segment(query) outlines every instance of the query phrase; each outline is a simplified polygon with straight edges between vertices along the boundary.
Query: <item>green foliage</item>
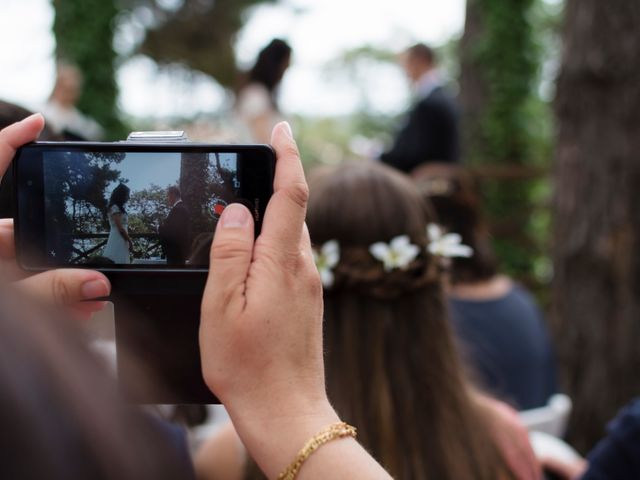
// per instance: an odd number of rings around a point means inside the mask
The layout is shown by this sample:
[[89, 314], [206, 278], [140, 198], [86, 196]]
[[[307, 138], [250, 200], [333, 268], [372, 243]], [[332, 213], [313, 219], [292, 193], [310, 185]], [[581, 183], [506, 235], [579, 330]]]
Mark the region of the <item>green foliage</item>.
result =
[[535, 0], [479, 0], [482, 8], [483, 21], [485, 30], [483, 39], [477, 47], [477, 60], [482, 67], [482, 73], [486, 81], [489, 100], [483, 121], [482, 128], [486, 143], [486, 150], [477, 152], [480, 161], [503, 162], [524, 164], [531, 158], [530, 137], [525, 109], [533, 91], [538, 62], [538, 53], [533, 40], [533, 31], [529, 15], [530, 10]]
[[132, 193], [129, 201], [127, 207], [129, 214], [129, 229], [130, 233], [155, 233], [160, 225], [166, 218], [170, 212], [170, 208], [167, 202], [167, 186], [162, 187], [152, 183], [148, 188], [138, 191]]
[[118, 118], [117, 101], [118, 91], [115, 79], [115, 65], [116, 55], [113, 48], [113, 24], [118, 11], [114, 0], [53, 0], [55, 11], [55, 19], [53, 28], [56, 40], [56, 57], [78, 65], [84, 76], [84, 89], [78, 105], [79, 109], [102, 125], [108, 139], [122, 139], [129, 131]]
[[397, 120], [395, 116], [378, 114], [367, 110], [362, 110], [352, 115], [337, 117], [318, 117], [298, 116], [292, 120], [297, 142], [305, 168], [308, 171], [319, 165], [336, 164], [351, 159], [357, 159], [361, 156], [352, 149], [354, 140], [360, 138], [390, 141], [390, 135], [394, 130]]
[[162, 187], [152, 183], [148, 188], [139, 191], [133, 192], [127, 205], [129, 234], [146, 234], [150, 236], [135, 238], [134, 243], [134, 249], [137, 258], [147, 259], [160, 256], [162, 250], [158, 247], [159, 241], [156, 234], [160, 225], [166, 218], [170, 212], [170, 208], [167, 202], [167, 186]]
[[481, 78], [486, 96], [478, 122], [477, 136], [466, 145], [466, 161], [481, 170], [484, 165], [504, 167], [506, 174], [481, 182], [486, 208], [496, 239], [494, 244], [504, 269], [510, 274], [528, 283], [535, 283], [548, 280], [548, 260], [544, 253], [548, 240], [549, 214], [547, 206], [549, 190], [547, 177], [544, 173], [550, 164], [552, 143], [552, 116], [548, 102], [538, 96], [543, 48], [551, 46], [559, 11], [550, 12], [543, 0], [477, 0], [482, 30], [480, 39], [471, 53], [474, 68]]
[[[65, 152], [45, 164], [44, 171], [48, 184], [47, 197], [48, 212], [47, 221], [47, 231], [56, 233], [50, 234], [51, 238], [59, 239], [57, 245], [49, 245], [61, 259], [69, 260], [72, 256], [73, 242], [70, 235], [80, 233], [98, 233], [109, 227], [106, 215], [107, 203], [105, 192], [108, 185], [120, 179], [120, 172], [112, 168], [112, 164], [120, 162], [124, 155], [116, 153], [106, 154]], [[78, 155], [85, 157], [79, 161]]]

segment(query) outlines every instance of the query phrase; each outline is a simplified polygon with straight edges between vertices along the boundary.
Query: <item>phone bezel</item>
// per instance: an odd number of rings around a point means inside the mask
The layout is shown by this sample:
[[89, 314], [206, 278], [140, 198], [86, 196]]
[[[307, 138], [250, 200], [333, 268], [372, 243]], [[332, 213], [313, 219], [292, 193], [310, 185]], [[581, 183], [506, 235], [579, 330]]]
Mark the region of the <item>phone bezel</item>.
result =
[[[275, 153], [269, 145], [247, 145], [195, 143], [191, 142], [171, 143], [129, 142], [33, 142], [18, 149], [14, 161], [13, 177], [14, 183], [14, 228], [17, 259], [20, 267], [28, 271], [42, 271], [65, 267], [84, 268], [119, 274], [129, 273], [193, 273], [201, 275], [209, 269], [201, 266], [191, 266], [180, 267], [159, 265], [154, 266], [134, 264], [124, 265], [107, 265], [76, 264], [58, 265], [49, 263], [46, 251], [46, 237], [44, 217], [45, 204], [42, 165], [42, 152], [49, 151], [143, 152], [239, 153], [239, 176], [241, 180], [241, 191], [238, 199], [248, 201], [253, 207], [255, 235], [259, 234], [267, 204], [273, 192], [273, 179], [275, 171]], [[24, 157], [30, 156], [29, 165], [25, 166]]]

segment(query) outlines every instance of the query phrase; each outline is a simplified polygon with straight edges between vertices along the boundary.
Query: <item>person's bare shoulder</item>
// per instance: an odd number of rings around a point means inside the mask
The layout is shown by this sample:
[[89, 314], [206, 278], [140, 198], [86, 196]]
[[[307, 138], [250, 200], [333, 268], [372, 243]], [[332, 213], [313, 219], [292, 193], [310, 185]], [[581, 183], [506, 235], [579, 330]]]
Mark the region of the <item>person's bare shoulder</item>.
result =
[[195, 467], [198, 480], [242, 480], [246, 465], [246, 452], [231, 422], [221, 428], [222, 429], [205, 442], [195, 455], [194, 460]]

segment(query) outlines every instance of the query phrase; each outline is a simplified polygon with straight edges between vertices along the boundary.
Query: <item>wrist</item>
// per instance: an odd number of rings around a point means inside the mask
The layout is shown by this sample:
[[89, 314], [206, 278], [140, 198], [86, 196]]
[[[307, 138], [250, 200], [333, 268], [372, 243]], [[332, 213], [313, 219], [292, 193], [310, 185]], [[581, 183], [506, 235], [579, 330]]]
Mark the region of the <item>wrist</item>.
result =
[[231, 407], [229, 412], [235, 427], [245, 446], [263, 471], [270, 478], [275, 478], [290, 464], [307, 441], [323, 429], [339, 421], [339, 417], [326, 397], [312, 399], [292, 396], [286, 401], [268, 404], [246, 411], [237, 412]]

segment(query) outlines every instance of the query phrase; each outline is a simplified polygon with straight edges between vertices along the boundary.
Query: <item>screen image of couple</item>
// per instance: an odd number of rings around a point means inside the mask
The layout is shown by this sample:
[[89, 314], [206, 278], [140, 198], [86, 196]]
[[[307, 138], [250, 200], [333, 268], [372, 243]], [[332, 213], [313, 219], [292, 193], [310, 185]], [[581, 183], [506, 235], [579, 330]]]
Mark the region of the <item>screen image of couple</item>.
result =
[[45, 201], [47, 257], [52, 265], [67, 264], [82, 264], [100, 266], [137, 264], [150, 266], [203, 267], [209, 264], [209, 251], [216, 225], [222, 211], [239, 194], [238, 153], [164, 152], [69, 152], [48, 152], [43, 160]]

